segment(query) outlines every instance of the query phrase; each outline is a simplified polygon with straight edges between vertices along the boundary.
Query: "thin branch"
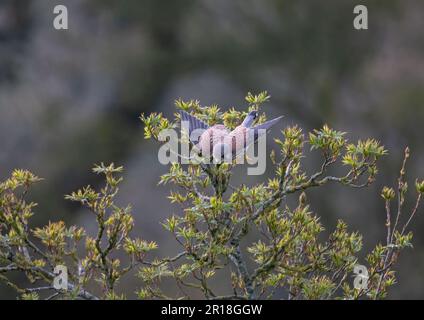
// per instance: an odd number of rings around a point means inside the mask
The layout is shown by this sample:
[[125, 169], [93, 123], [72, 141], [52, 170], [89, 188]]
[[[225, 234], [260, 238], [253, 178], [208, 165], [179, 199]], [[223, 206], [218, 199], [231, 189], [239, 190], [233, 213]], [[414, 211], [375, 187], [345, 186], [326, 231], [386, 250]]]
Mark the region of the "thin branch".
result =
[[7, 272], [19, 270], [18, 267], [17, 267], [13, 265], [10, 265], [6, 267], [0, 267], [0, 274], [3, 273], [7, 273]]
[[420, 192], [417, 198], [416, 203], [412, 212], [408, 220], [405, 224], [402, 230], [401, 235], [404, 235], [405, 232], [410, 223], [414, 217], [418, 209], [422, 196], [422, 195]]
[[245, 261], [244, 261], [241, 253], [240, 246], [237, 244], [238, 245], [234, 247], [234, 251], [231, 255], [230, 253], [230, 258], [236, 267], [239, 274], [242, 278], [245, 285], [247, 294], [249, 299], [254, 299], [255, 296], [253, 282], [251, 277], [249, 274]]
[[391, 216], [390, 205], [390, 201], [389, 199], [385, 201], [386, 217], [387, 236], [386, 242], [388, 247], [390, 245], [391, 237]]

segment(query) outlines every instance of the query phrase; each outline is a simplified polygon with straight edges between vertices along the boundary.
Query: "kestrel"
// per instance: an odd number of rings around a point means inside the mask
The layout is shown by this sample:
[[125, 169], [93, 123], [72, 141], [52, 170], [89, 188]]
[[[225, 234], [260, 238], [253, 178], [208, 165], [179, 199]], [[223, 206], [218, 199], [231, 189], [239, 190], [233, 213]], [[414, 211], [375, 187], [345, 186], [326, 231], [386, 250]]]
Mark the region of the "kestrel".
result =
[[222, 124], [217, 124], [210, 127], [204, 122], [184, 111], [180, 111], [181, 117], [181, 121], [188, 123], [188, 133], [191, 141], [202, 157], [209, 157], [212, 155], [216, 162], [220, 162], [223, 160], [230, 162], [245, 151], [251, 144], [256, 142], [261, 135], [266, 133], [270, 128], [283, 118], [283, 115], [259, 125], [252, 127], [253, 123], [258, 116], [258, 111], [251, 111], [246, 117], [243, 122], [232, 131], [227, 128]]

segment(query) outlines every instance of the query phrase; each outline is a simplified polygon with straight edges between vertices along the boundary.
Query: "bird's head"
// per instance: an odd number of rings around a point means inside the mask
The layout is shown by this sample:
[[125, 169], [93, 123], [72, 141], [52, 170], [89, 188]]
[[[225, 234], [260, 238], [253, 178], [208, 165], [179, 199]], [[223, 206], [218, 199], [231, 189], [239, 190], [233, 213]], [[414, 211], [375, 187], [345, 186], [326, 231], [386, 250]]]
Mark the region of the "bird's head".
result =
[[213, 148], [213, 158], [215, 163], [217, 163], [228, 162], [228, 163], [232, 162], [232, 151], [230, 145], [229, 145], [225, 143], [217, 143]]
[[244, 120], [242, 124], [242, 126], [247, 127], [251, 127], [254, 121], [258, 118], [259, 114], [258, 111], [254, 111], [256, 110], [249, 112], [245, 119]]
[[258, 111], [254, 110], [250, 112], [249, 111], [249, 116], [253, 118], [253, 120], [256, 120], [257, 119], [259, 115]]

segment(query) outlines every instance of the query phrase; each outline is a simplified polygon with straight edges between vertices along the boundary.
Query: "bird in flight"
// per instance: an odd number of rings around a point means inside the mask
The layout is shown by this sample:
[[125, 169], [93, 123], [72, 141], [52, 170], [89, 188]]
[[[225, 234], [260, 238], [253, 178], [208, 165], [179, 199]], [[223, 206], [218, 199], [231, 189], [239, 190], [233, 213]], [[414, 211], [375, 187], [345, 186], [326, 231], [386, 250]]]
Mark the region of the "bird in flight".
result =
[[192, 143], [202, 157], [208, 157], [212, 156], [217, 163], [224, 161], [231, 162], [244, 152], [248, 147], [254, 143], [273, 126], [281, 120], [283, 116], [278, 117], [256, 126], [252, 127], [254, 122], [258, 117], [258, 111], [251, 111], [246, 117], [243, 122], [232, 131], [222, 124], [217, 124], [209, 127], [206, 123], [184, 111], [180, 110], [182, 126], [188, 130], [188, 135]]

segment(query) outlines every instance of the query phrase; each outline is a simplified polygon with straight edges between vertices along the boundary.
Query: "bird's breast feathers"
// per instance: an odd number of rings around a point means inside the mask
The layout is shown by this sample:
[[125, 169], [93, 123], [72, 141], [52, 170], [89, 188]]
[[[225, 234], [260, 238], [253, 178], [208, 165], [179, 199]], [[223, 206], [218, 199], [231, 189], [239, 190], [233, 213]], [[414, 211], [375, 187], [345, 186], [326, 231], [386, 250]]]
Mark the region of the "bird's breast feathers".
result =
[[209, 128], [200, 136], [198, 146], [202, 153], [202, 154], [206, 155], [208, 154], [210, 155], [214, 145], [221, 142], [224, 142], [226, 136], [230, 133], [228, 129], [223, 125], [216, 125], [214, 126]]
[[231, 150], [233, 154], [238, 154], [242, 150], [248, 145], [248, 135], [249, 129], [243, 126], [237, 126], [234, 130], [230, 132], [224, 125], [216, 125], [204, 131], [199, 140], [198, 147], [203, 155], [210, 155], [212, 151], [214, 146], [219, 143], [223, 143], [230, 146]]
[[228, 136], [228, 143], [230, 144], [233, 154], [237, 154], [238, 153], [247, 146], [248, 132], [248, 128], [247, 128], [243, 126], [237, 126]]

